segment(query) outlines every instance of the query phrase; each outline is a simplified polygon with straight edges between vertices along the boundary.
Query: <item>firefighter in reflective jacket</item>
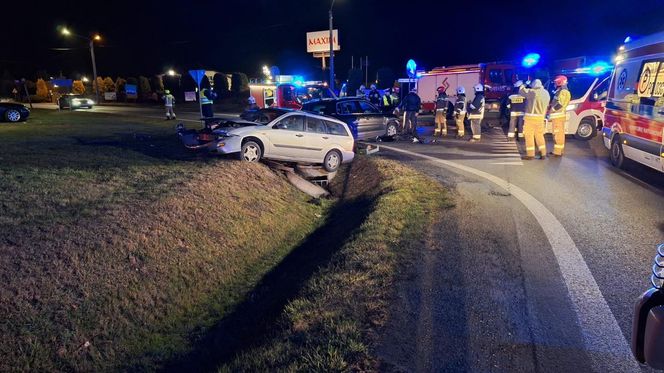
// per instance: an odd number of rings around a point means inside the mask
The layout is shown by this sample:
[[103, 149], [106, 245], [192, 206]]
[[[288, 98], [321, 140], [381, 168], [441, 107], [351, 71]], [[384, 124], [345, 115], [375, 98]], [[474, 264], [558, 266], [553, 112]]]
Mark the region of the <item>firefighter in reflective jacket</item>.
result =
[[519, 93], [520, 87], [523, 86], [523, 81], [519, 80], [514, 85], [514, 93], [508, 97], [508, 102], [507, 106], [510, 111], [510, 119], [507, 136], [508, 140], [514, 139], [515, 135], [515, 130], [517, 130], [519, 139], [523, 139], [523, 121], [525, 106], [525, 97]]
[[527, 88], [522, 85], [519, 92], [526, 98], [526, 104], [524, 118], [524, 134], [526, 146], [526, 155], [523, 159], [529, 160], [535, 157], [536, 144], [540, 153], [540, 159], [546, 159], [546, 145], [544, 137], [544, 122], [546, 111], [550, 101], [550, 95], [543, 87], [542, 83], [539, 79], [535, 79], [532, 83], [532, 88]]
[[481, 120], [483, 119], [485, 102], [484, 91], [484, 87], [481, 83], [474, 86], [475, 96], [471, 103], [469, 103], [468, 108], [468, 117], [471, 123], [472, 137], [469, 142], [476, 142], [480, 141], [481, 137]]
[[463, 138], [465, 134], [464, 122], [466, 114], [466, 101], [465, 88], [460, 85], [457, 89], [456, 101], [454, 106], [454, 110], [455, 122], [457, 129], [457, 137]]
[[556, 88], [554, 95], [549, 108], [549, 118], [552, 122], [554, 142], [554, 148], [551, 154], [557, 157], [563, 156], [565, 141], [566, 109], [571, 99], [570, 91], [567, 88], [567, 77], [563, 75], [559, 75], [553, 80]]
[[444, 89], [440, 88], [438, 90], [438, 95], [435, 104], [435, 121], [436, 127], [434, 131], [434, 136], [447, 136], [447, 111], [449, 102], [447, 94]]

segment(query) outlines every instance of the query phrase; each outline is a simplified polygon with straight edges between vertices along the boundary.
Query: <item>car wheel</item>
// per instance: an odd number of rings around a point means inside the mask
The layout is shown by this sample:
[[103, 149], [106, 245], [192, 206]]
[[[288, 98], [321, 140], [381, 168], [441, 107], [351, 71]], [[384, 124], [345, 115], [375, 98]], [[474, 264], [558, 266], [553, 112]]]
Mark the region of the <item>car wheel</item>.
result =
[[625, 161], [624, 154], [620, 140], [617, 136], [613, 141], [611, 145], [610, 152], [610, 158], [612, 165], [618, 168], [623, 168]]
[[576, 139], [587, 141], [595, 137], [597, 133], [597, 129], [593, 121], [589, 119], [583, 119], [580, 123], [576, 133], [574, 135]]
[[342, 159], [340, 152], [336, 150], [330, 150], [326, 155], [324, 159], [323, 166], [327, 172], [336, 172], [340, 165], [341, 165]]
[[5, 119], [10, 122], [19, 122], [21, 119], [21, 115], [19, 111], [15, 109], [10, 109], [5, 112]]
[[242, 145], [240, 155], [240, 159], [244, 161], [251, 162], [257, 162], [261, 160], [262, 154], [262, 150], [259, 144], [253, 141], [247, 141]]
[[392, 138], [396, 137], [396, 136], [398, 132], [398, 128], [397, 123], [393, 122], [389, 122], [386, 127], [386, 136]]

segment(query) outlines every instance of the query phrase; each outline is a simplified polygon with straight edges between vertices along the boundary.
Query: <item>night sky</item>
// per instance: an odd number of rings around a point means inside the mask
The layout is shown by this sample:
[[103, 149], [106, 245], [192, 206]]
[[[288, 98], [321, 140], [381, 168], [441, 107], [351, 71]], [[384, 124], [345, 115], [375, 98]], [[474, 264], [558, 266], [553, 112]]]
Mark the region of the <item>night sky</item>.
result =
[[[105, 39], [96, 50], [99, 75], [106, 76], [154, 75], [173, 67], [179, 71], [200, 67], [228, 72], [239, 71], [258, 77], [263, 64], [279, 66], [283, 74], [304, 74], [313, 79], [320, 78], [320, 62], [306, 53], [305, 32], [327, 29], [329, 1], [296, 0], [194, 1], [163, 1], [159, 2], [114, 0], [110, 1], [52, 1], [3, 4], [0, 40], [0, 70], [10, 70], [14, 76], [32, 77], [37, 70], [45, 70], [52, 75], [91, 74], [89, 51], [83, 41], [63, 38], [57, 32], [57, 25], [66, 25], [79, 34], [100, 33]], [[370, 73], [375, 76], [375, 68], [390, 66], [401, 75], [407, 59], [414, 58], [423, 67], [515, 59], [530, 51], [538, 51], [544, 60], [585, 55], [611, 55], [627, 35], [644, 35], [664, 30], [664, 0], [546, 1], [447, 1], [337, 0], [334, 8], [335, 26], [340, 29], [341, 51], [337, 55], [337, 75], [345, 79], [353, 55], [357, 65], [360, 56], [369, 55]]]

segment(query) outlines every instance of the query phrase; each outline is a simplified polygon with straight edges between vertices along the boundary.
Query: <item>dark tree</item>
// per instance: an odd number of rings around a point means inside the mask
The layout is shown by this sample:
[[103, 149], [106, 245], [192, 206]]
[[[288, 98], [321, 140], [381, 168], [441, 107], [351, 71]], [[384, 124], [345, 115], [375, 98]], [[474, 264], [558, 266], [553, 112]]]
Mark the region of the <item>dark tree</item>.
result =
[[223, 73], [216, 73], [213, 78], [215, 90], [217, 92], [219, 99], [228, 97], [230, 93], [228, 79], [227, 74]]
[[363, 69], [350, 69], [348, 73], [348, 77], [347, 90], [349, 96], [354, 96], [359, 88], [363, 83], [364, 78]]
[[247, 75], [243, 73], [236, 72], [232, 74], [231, 83], [231, 91], [236, 98], [248, 98], [249, 94], [249, 81]]
[[387, 67], [383, 67], [378, 69], [376, 74], [377, 86], [378, 89], [386, 89], [391, 87], [394, 85], [395, 77], [395, 73], [391, 68]]

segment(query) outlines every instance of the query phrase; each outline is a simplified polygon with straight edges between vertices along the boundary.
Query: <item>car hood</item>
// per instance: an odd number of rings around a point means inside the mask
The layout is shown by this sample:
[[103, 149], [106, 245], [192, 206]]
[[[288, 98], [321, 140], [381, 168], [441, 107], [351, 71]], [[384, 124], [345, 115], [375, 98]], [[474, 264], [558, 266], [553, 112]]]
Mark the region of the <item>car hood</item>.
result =
[[252, 124], [244, 127], [236, 128], [224, 128], [214, 131], [224, 132], [231, 135], [235, 135], [242, 136], [247, 135], [254, 132], [266, 129], [268, 127], [264, 125], [256, 125], [256, 123], [248, 122]]
[[0, 102], [0, 107], [10, 108], [15, 109], [26, 109], [28, 108], [23, 105], [18, 103], [4, 102]]

